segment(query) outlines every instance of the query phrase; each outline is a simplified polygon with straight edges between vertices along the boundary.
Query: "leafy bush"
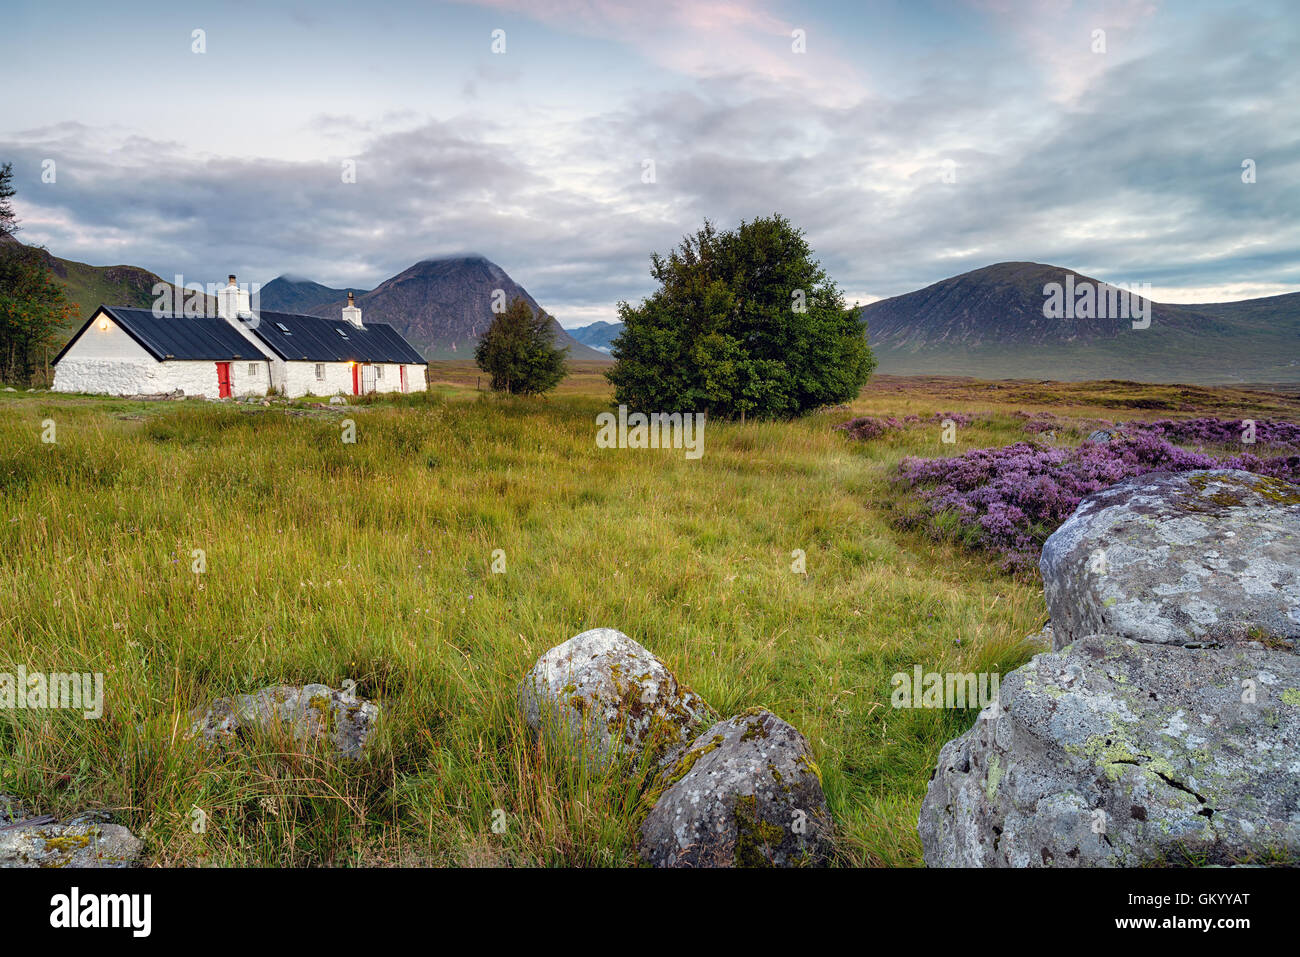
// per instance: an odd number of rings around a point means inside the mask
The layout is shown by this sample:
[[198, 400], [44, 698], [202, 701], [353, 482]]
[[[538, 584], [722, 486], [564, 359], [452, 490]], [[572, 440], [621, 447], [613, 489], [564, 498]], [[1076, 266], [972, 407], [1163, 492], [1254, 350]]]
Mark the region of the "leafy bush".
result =
[[703, 412], [723, 418], [786, 418], [855, 398], [875, 366], [859, 310], [847, 308], [838, 288], [815, 259], [801, 232], [779, 215], [741, 223], [736, 230], [719, 233], [709, 221], [668, 256], [652, 255], [652, 274], [661, 286], [638, 306], [620, 303], [619, 312], [624, 328], [611, 347], [617, 364], [606, 376], [615, 387], [616, 401], [639, 411]]
[[496, 316], [476, 347], [475, 358], [479, 367], [491, 376], [491, 388], [496, 391], [527, 395], [541, 394], [554, 389], [565, 375], [565, 357], [568, 349], [555, 346], [550, 317], [540, 309], [535, 314], [526, 301], [517, 296], [503, 313]]

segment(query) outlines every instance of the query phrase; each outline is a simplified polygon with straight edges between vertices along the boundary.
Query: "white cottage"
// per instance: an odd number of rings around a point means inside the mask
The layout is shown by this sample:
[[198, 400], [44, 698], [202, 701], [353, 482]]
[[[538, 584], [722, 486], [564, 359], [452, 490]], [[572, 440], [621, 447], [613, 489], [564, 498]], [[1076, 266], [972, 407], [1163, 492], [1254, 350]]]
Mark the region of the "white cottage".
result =
[[101, 306], [55, 358], [54, 390], [120, 395], [169, 393], [178, 390], [187, 395], [214, 397], [264, 395], [273, 389], [289, 396], [425, 391], [427, 364], [419, 352], [387, 323], [364, 324], [351, 294], [339, 320], [293, 314], [250, 310], [248, 295], [230, 275], [228, 285], [217, 292], [218, 316], [190, 316], [143, 309]]
[[198, 396], [265, 395], [270, 387], [271, 358], [264, 349], [220, 317], [176, 317], [155, 314], [149, 309], [101, 306], [55, 358], [54, 391], [123, 395], [168, 393], [179, 390], [185, 394]]

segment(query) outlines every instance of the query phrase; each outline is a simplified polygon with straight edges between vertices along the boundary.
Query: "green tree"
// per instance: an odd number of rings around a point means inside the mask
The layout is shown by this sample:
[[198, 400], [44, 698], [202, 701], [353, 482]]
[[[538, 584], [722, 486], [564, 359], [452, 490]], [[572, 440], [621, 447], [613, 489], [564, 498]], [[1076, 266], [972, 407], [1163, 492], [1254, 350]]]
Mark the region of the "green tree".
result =
[[75, 314], [75, 306], [67, 302], [63, 286], [55, 279], [50, 267], [48, 254], [41, 248], [22, 244], [12, 237], [19, 224], [10, 201], [15, 192], [12, 183], [12, 165], [6, 162], [0, 169], [0, 380], [16, 382], [46, 381], [48, 377], [48, 360], [61, 326]]
[[479, 367], [491, 376], [491, 389], [516, 394], [540, 394], [552, 390], [563, 378], [566, 371], [565, 360], [567, 349], [555, 346], [550, 317], [539, 309], [535, 314], [523, 298], [517, 296], [504, 311], [496, 316], [476, 347], [475, 358]]
[[702, 411], [723, 417], [792, 417], [818, 407], [854, 399], [876, 365], [857, 308], [846, 308], [841, 292], [813, 256], [802, 232], [779, 214], [742, 223], [732, 232], [720, 232], [709, 222], [666, 257], [652, 254], [652, 274], [661, 286], [638, 306], [618, 304], [624, 330], [611, 346], [617, 364], [606, 375], [615, 388], [616, 401], [639, 411]]
[[10, 201], [15, 194], [15, 190], [12, 185], [12, 163], [6, 162], [0, 169], [0, 243], [18, 229], [17, 220]]

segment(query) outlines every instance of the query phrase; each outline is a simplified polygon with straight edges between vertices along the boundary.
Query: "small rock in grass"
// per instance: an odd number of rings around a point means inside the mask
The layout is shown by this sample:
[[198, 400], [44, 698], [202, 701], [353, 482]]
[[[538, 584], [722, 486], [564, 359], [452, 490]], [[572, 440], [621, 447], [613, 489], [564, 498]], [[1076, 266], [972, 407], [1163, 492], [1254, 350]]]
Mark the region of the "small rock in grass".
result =
[[190, 733], [212, 744], [233, 743], [243, 729], [255, 726], [265, 731], [281, 728], [288, 731], [296, 742], [305, 743], [326, 739], [335, 751], [347, 758], [358, 758], [379, 716], [379, 706], [343, 690], [336, 690], [322, 684], [310, 684], [302, 687], [282, 686], [264, 688], [253, 694], [217, 699], [209, 710], [195, 718]]
[[1042, 648], [1050, 650], [1054, 645], [1054, 630], [1050, 621], [1042, 627], [1039, 632], [1026, 636], [1026, 641]]
[[572, 755], [581, 754], [600, 765], [618, 756], [636, 758], [648, 749], [654, 755], [683, 744], [713, 716], [701, 697], [681, 685], [664, 663], [642, 646], [615, 629], [597, 628], [582, 633], [544, 652], [519, 685], [520, 709], [526, 724], [560, 742]]
[[789, 867], [825, 865], [831, 856], [833, 829], [818, 770], [806, 739], [792, 726], [764, 709], [754, 709], [709, 727], [659, 776], [655, 804], [640, 828], [639, 852], [643, 860], [656, 867]]
[[48, 821], [48, 816], [29, 815], [12, 796], [0, 795], [0, 868], [123, 868], [131, 866], [139, 857], [144, 843], [123, 826], [104, 821], [102, 812], [90, 812], [78, 815], [62, 823]]

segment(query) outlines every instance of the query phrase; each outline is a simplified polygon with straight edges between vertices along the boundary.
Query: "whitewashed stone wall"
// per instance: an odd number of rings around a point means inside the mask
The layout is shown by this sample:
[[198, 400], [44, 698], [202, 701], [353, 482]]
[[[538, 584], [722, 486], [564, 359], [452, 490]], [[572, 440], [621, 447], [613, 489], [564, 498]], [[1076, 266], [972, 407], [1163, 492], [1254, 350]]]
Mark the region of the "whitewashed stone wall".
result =
[[[203, 396], [215, 398], [219, 395], [216, 362], [171, 360], [159, 363], [149, 358], [145, 360], [77, 358], [65, 355], [55, 367], [54, 391], [113, 395], [160, 394], [179, 390], [188, 396]], [[232, 362], [232, 392], [235, 387], [235, 370]]]
[[66, 354], [55, 367], [53, 391], [63, 392], [126, 395], [142, 393], [157, 362], [150, 357], [141, 360], [119, 359], [74, 358]]
[[[284, 364], [284, 391], [287, 396], [296, 397], [310, 394], [324, 396], [338, 394], [353, 395], [352, 367], [347, 363], [324, 363], [324, 380], [318, 379], [316, 375], [317, 362], [288, 362]], [[374, 392], [401, 392], [401, 364], [375, 364]], [[425, 391], [427, 387], [424, 365], [407, 365], [407, 392]], [[377, 371], [381, 366], [383, 370], [382, 377]]]
[[292, 361], [284, 363], [285, 370], [284, 391], [287, 396], [294, 397], [309, 395], [328, 396], [341, 393], [345, 395], [351, 395], [353, 391], [351, 368], [345, 363], [330, 362], [322, 364], [324, 368], [324, 379], [317, 379], [316, 374], [317, 363]]
[[237, 396], [266, 395], [272, 382], [269, 361], [231, 360], [231, 381], [233, 394]]
[[407, 392], [422, 392], [427, 390], [427, 365], [407, 365]]

